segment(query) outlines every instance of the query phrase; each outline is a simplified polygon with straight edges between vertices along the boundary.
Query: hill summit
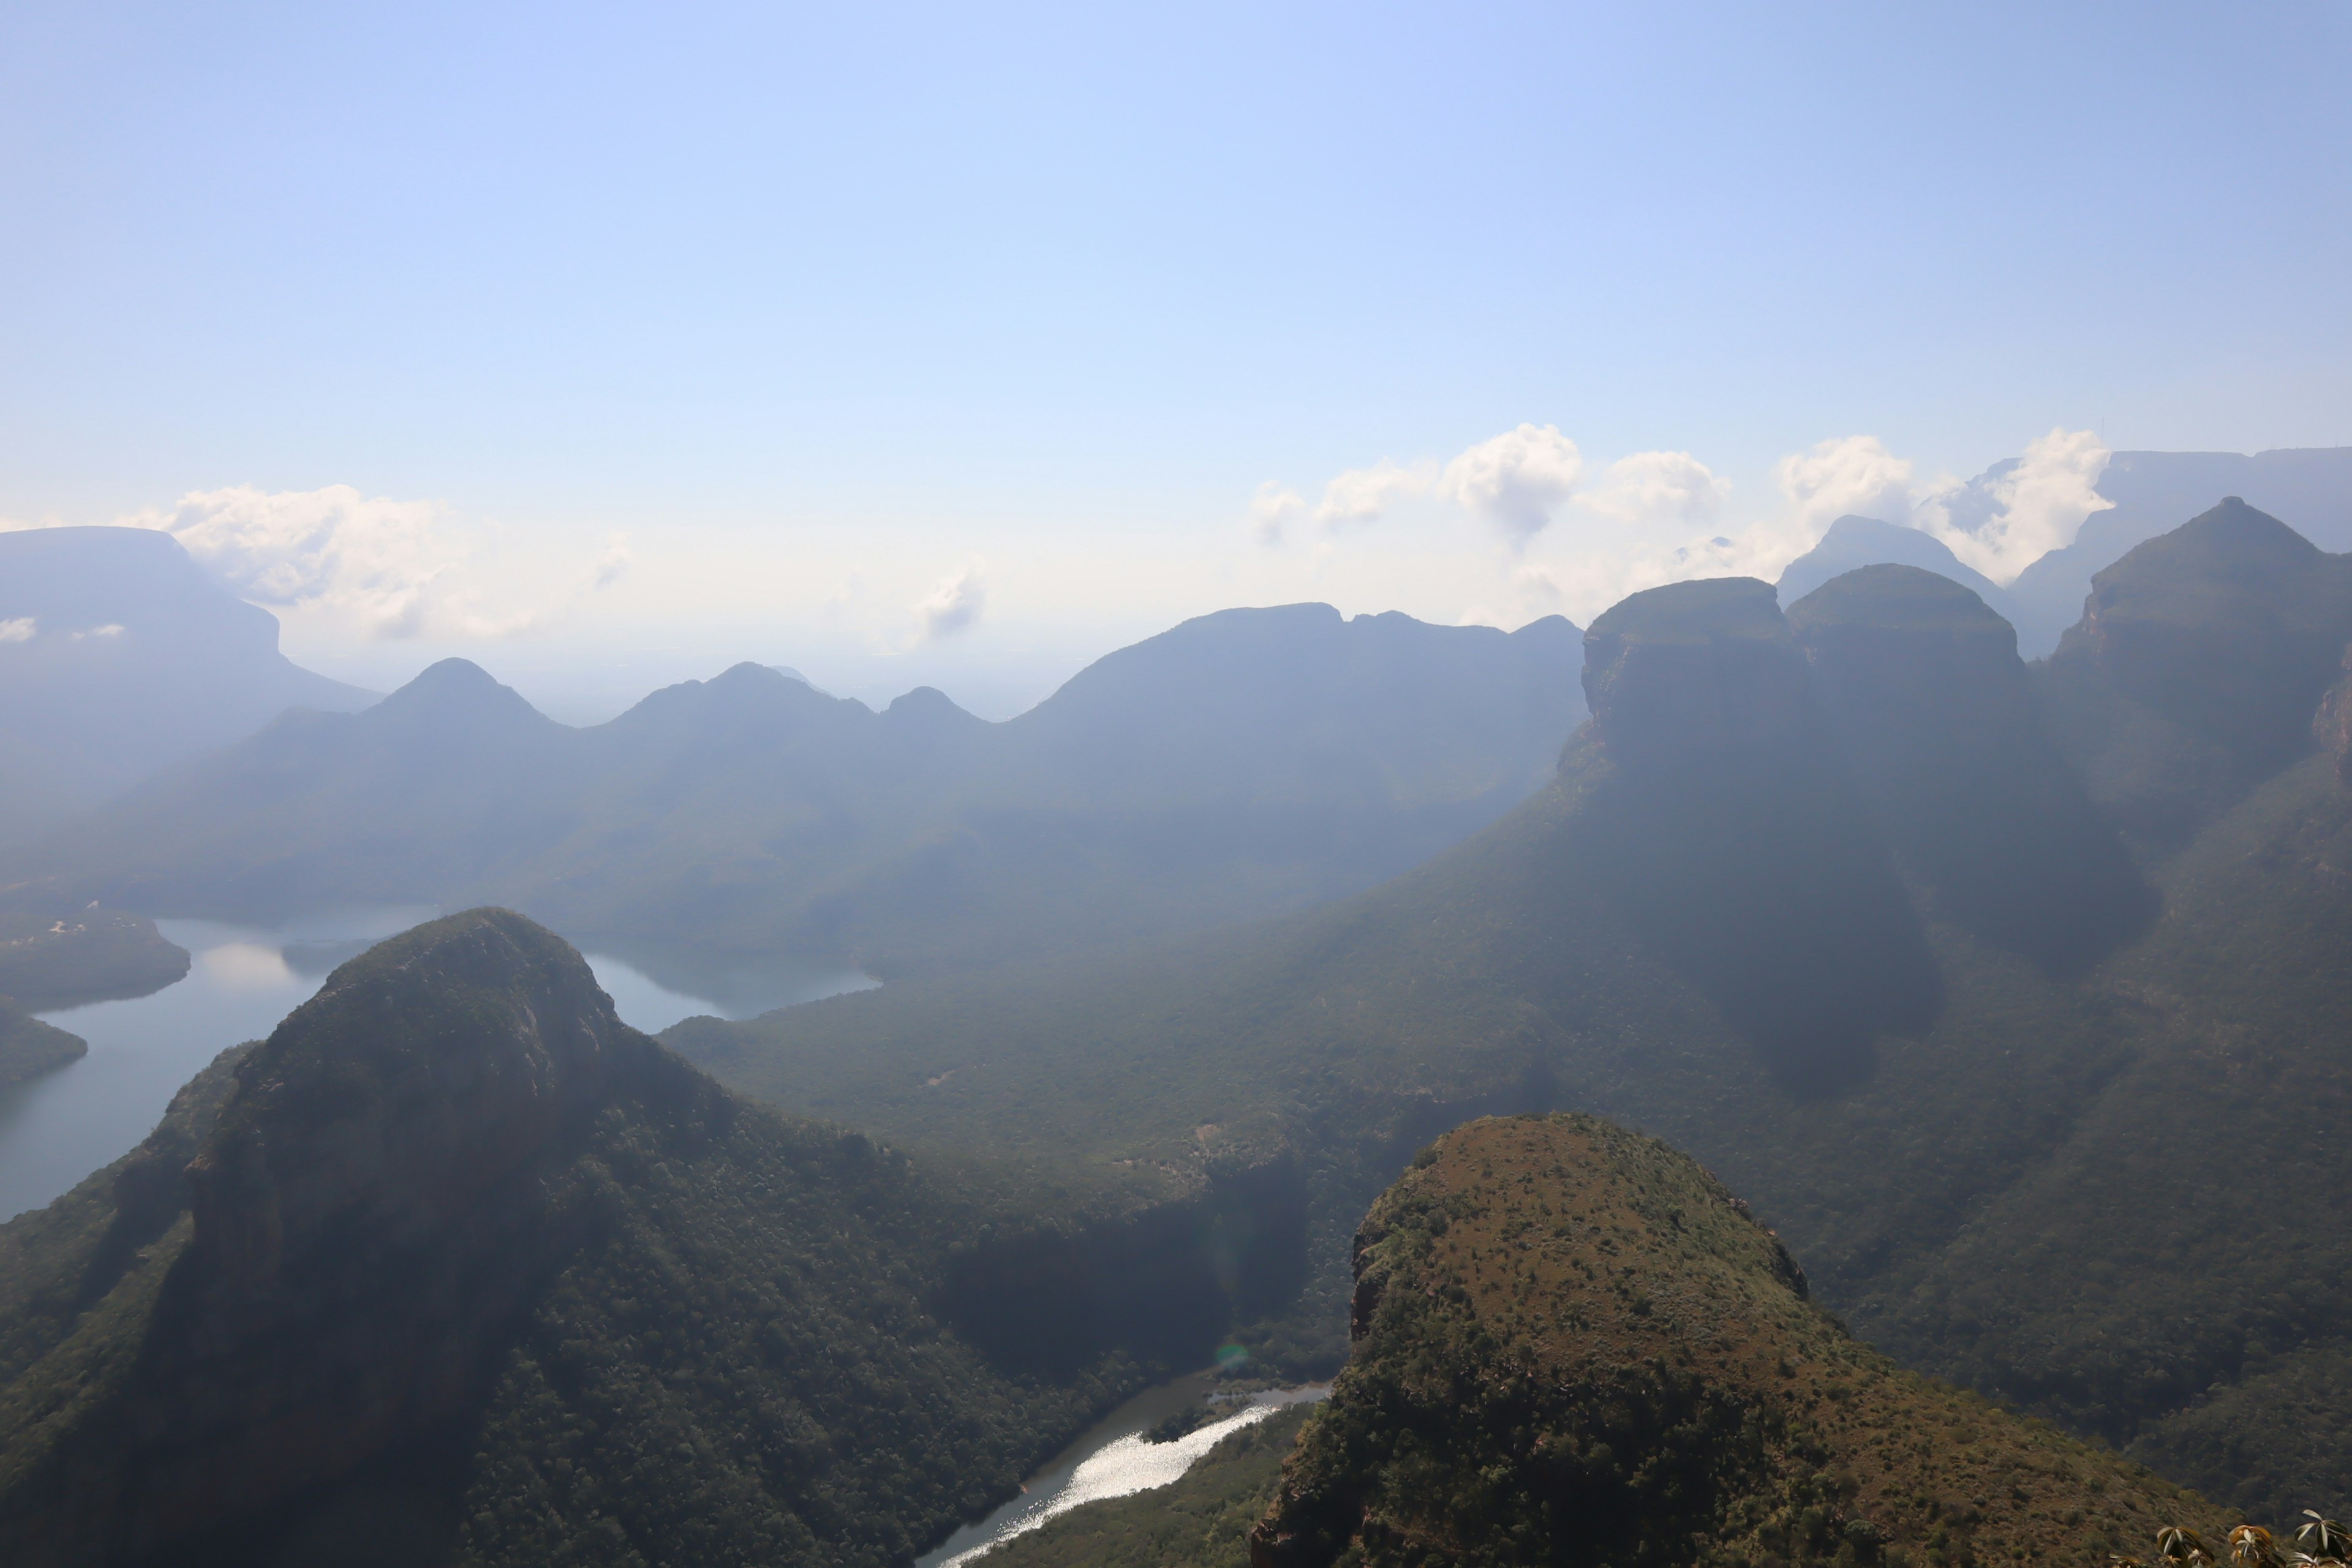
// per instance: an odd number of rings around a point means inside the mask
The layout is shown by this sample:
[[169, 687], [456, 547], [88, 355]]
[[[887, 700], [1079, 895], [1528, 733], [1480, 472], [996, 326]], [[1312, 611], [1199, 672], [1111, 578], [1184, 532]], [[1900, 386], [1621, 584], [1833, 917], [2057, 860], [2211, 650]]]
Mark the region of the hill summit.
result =
[[1356, 1238], [1351, 1359], [1326, 1407], [1306, 1425], [1270, 1511], [1250, 1538], [1253, 1568], [1324, 1568], [1328, 1564], [1605, 1563], [1609, 1564], [2104, 1563], [2110, 1552], [2146, 1549], [2158, 1528], [2181, 1523], [2220, 1536], [2220, 1511], [2108, 1453], [1896, 1368], [1808, 1301], [1805, 1278], [1776, 1237], [1701, 1166], [1661, 1143], [1587, 1115], [1480, 1120], [1440, 1139], [1374, 1206]]
[[263, 1044], [233, 1051], [185, 1089], [148, 1143], [49, 1207], [0, 1227], [0, 1559], [13, 1565], [328, 1561], [387, 1564], [705, 1562], [900, 1563], [1015, 1490], [1020, 1474], [1151, 1371], [1117, 1350], [1093, 1352], [1050, 1378], [1003, 1372], [944, 1316], [950, 1268], [990, 1217], [864, 1137], [746, 1106], [617, 1017], [580, 954], [520, 915], [482, 909], [423, 925], [348, 963]]

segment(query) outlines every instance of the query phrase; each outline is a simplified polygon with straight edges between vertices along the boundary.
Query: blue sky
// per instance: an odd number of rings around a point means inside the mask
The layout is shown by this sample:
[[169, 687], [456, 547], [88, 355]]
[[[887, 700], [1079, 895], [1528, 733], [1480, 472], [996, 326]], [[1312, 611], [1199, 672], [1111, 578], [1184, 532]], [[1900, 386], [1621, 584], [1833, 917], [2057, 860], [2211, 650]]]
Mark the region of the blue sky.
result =
[[[441, 551], [474, 607], [384, 637], [329, 594], [280, 606], [298, 650], [380, 684], [451, 647], [550, 673], [594, 656], [635, 679], [750, 657], [802, 663], [855, 690], [929, 679], [1000, 708], [1100, 649], [1219, 604], [1315, 597], [1447, 619], [1575, 613], [1636, 579], [1576, 563], [1793, 523], [1774, 465], [1822, 441], [1870, 436], [1932, 489], [2063, 428], [2116, 447], [2236, 448], [2352, 443], [2352, 5], [1160, 7], [132, 6], [17, 1], [0, 30], [0, 516], [30, 524], [168, 513], [187, 494], [352, 492], [404, 509], [403, 571]], [[1687, 453], [1721, 482], [1713, 511], [1597, 523], [1565, 500], [1538, 536], [1501, 540], [1441, 478], [1457, 454], [1528, 424], [1575, 443], [1590, 489], [1628, 454]], [[1249, 507], [1269, 480], [1315, 505], [1330, 478], [1386, 459], [1424, 479], [1377, 517], [1261, 540]], [[938, 630], [959, 580], [976, 601], [960, 626]]]

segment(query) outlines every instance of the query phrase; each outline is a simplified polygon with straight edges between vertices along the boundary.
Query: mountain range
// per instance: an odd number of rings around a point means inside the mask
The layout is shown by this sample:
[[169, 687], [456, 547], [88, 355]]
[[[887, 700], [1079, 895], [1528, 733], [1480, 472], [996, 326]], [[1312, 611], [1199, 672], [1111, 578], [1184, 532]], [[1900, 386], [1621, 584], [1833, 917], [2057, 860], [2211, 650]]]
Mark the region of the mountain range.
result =
[[[133, 1154], [0, 1232], [0, 1547], [11, 1562], [907, 1561], [1130, 1390], [1228, 1345], [1270, 1376], [1344, 1373], [1276, 1480], [1264, 1446], [1237, 1446], [1182, 1496], [1202, 1542], [1263, 1505], [1256, 1568], [1431, 1559], [1969, 1564], [2129, 1551], [2158, 1523], [2217, 1531], [2231, 1509], [2279, 1520], [2352, 1491], [2352, 1256], [2336, 1215], [2351, 1174], [2339, 1042], [2352, 1027], [2352, 563], [2234, 496], [2102, 568], [2053, 654], [2028, 664], [2011, 623], [1938, 564], [1859, 563], [1797, 593], [1747, 578], [1681, 583], [1510, 636], [1301, 606], [1209, 616], [1100, 662], [1021, 721], [989, 726], [924, 691], [877, 713], [757, 666], [659, 693], [610, 725], [572, 731], [457, 660], [357, 715], [296, 712], [11, 856], [12, 896], [262, 911], [333, 897], [415, 900], [512, 889], [571, 922], [689, 942], [832, 945], [890, 984], [739, 1024], [692, 1018], [653, 1041], [621, 1024], [576, 952], [523, 915], [485, 909], [430, 923], [346, 963], [266, 1042], [225, 1053]], [[1169, 1539], [1175, 1501], [1060, 1524], [1008, 1562]], [[2052, 1424], [2043, 1429], [1917, 1376], [1937, 1376]]]
[[[1937, 573], [1972, 590], [2015, 627], [2023, 656], [2038, 659], [2054, 651], [2063, 632], [2078, 620], [2095, 574], [2134, 547], [2233, 495], [2293, 524], [2307, 537], [2334, 552], [2352, 551], [2352, 447], [2273, 450], [2253, 454], [2121, 451], [2109, 457], [2095, 489], [2105, 506], [2088, 514], [2072, 541], [2033, 561], [2006, 587], [1998, 586], [1959, 561], [1942, 542], [1916, 528], [1857, 515], [1839, 518], [1815, 547], [1786, 567], [1780, 580], [1782, 602], [1789, 605], [1843, 571], [1868, 564], [1907, 564]], [[2021, 465], [2012, 458], [1990, 468], [1948, 499], [1951, 522], [1974, 531], [2003, 508], [2002, 489]]]
[[1035, 709], [1000, 725], [977, 720], [929, 688], [909, 692], [879, 713], [758, 664], [657, 691], [610, 723], [577, 730], [553, 722], [467, 660], [446, 660], [360, 714], [290, 711], [251, 738], [157, 780], [5, 857], [6, 897], [266, 920], [305, 909], [355, 904], [512, 904], [562, 928], [682, 962], [750, 952], [833, 956], [891, 977], [1063, 949], [1093, 948], [1282, 910], [1373, 885], [1492, 822], [1540, 785], [1581, 714], [1577, 628], [1553, 616], [1508, 634], [1303, 605], [1206, 616], [1095, 662]]
[[2324, 1415], [2289, 1432], [2267, 1413], [2307, 1389], [2324, 1410], [2352, 1380], [2352, 1257], [2334, 1219], [2352, 1157], [2310, 1132], [2346, 1103], [2335, 1046], [2352, 1021], [2340, 957], [2352, 929], [2344, 651], [2352, 631], [2352, 564], [2234, 500], [2131, 552], [2096, 577], [2084, 616], [2049, 661], [2023, 664], [2007, 625], [1958, 584], [1909, 567], [1876, 567], [1838, 577], [1781, 612], [1770, 585], [1740, 579], [1673, 585], [1621, 603], [1587, 633], [1583, 680], [1592, 712], [1548, 786], [1480, 835], [1370, 893], [1271, 922], [1104, 958], [1072, 955], [884, 987], [737, 1024], [689, 1019], [665, 1038], [729, 1083], [789, 1109], [866, 1128], [919, 1151], [989, 1150], [1028, 1164], [1037, 1184], [1125, 1194], [1144, 1208], [1202, 1191], [1247, 1192], [1253, 1224], [1297, 1237], [1299, 1294], [1234, 1331], [1265, 1363], [1327, 1372], [1343, 1356], [1349, 1235], [1362, 1209], [1428, 1137], [1481, 1112], [1574, 1107], [1643, 1126], [1720, 1171], [1806, 1258], [1822, 1300], [1895, 1357], [2122, 1446], [2246, 1510], [2282, 1510], [2352, 1490], [2352, 1433]]

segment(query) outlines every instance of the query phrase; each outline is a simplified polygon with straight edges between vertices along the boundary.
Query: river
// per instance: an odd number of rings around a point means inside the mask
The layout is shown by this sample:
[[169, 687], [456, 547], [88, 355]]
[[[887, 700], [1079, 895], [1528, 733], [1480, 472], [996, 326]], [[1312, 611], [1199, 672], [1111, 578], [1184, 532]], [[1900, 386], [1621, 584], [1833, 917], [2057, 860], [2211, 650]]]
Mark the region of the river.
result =
[[[97, 1003], [38, 1015], [88, 1041], [89, 1054], [74, 1064], [0, 1093], [0, 1222], [47, 1203], [136, 1145], [154, 1127], [174, 1091], [222, 1049], [268, 1034], [288, 1013], [316, 992], [333, 967], [377, 941], [436, 915], [432, 909], [374, 909], [325, 912], [268, 930], [205, 921], [159, 920], [163, 935], [192, 954], [190, 973], [176, 984], [137, 999]], [[585, 957], [625, 1022], [651, 1033], [700, 1013], [736, 1018], [874, 984], [866, 976], [833, 966], [735, 966], [705, 977], [673, 963], [644, 963], [591, 951]]]
[[1199, 1403], [1214, 1387], [1214, 1373], [1203, 1372], [1148, 1389], [1117, 1408], [1028, 1479], [1022, 1493], [979, 1522], [962, 1527], [939, 1548], [917, 1559], [916, 1568], [961, 1568], [1009, 1539], [1028, 1532], [1083, 1504], [1121, 1497], [1171, 1484], [1228, 1434], [1288, 1406], [1322, 1399], [1328, 1385], [1310, 1385], [1249, 1395], [1232, 1415], [1168, 1443], [1147, 1443], [1142, 1435], [1162, 1420]]

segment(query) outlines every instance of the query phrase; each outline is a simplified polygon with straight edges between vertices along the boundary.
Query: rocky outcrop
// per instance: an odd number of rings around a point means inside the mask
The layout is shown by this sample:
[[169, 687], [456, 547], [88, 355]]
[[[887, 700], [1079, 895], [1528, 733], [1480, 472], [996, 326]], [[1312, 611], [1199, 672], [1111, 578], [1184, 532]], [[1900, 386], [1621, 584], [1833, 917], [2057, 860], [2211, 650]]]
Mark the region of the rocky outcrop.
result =
[[1903, 565], [1874, 565], [1836, 577], [1790, 608], [1789, 617], [1845, 755], [1906, 867], [1934, 895], [1939, 913], [1995, 945], [2023, 953], [2053, 973], [2076, 973], [2145, 928], [2158, 906], [2119, 837], [2050, 734], [2011, 626], [1972, 592], [1937, 574]]
[[1816, 697], [1811, 674], [1769, 585], [1749, 578], [1678, 584], [1632, 596], [1598, 619], [1587, 637], [1586, 688], [1594, 718], [1563, 758], [1563, 772], [1588, 804], [1575, 826], [1616, 909], [1669, 965], [1703, 991], [1794, 1090], [1835, 1093], [1868, 1073], [1875, 1037], [1926, 1026], [1941, 1008], [1941, 981], [1921, 924]]
[[2332, 758], [2337, 782], [2352, 788], [2352, 647], [2347, 647], [2343, 676], [2323, 697], [2313, 721], [2313, 740], [2321, 752]]
[[1439, 1141], [1372, 1208], [1359, 1241], [1356, 1350], [1325, 1407], [1308, 1421], [1248, 1549], [1253, 1568], [1453, 1562], [1618, 1563], [1647, 1568], [1731, 1562], [1863, 1565], [1917, 1561], [2084, 1560], [2145, 1544], [2164, 1523], [2216, 1530], [2221, 1513], [2110, 1455], [1898, 1370], [1803, 1299], [1801, 1276], [1776, 1238], [1703, 1169], [1664, 1145], [1587, 1116], [1475, 1121]]

